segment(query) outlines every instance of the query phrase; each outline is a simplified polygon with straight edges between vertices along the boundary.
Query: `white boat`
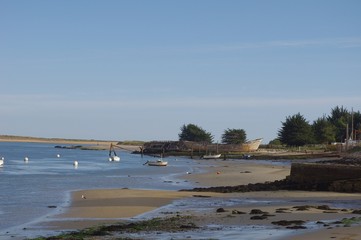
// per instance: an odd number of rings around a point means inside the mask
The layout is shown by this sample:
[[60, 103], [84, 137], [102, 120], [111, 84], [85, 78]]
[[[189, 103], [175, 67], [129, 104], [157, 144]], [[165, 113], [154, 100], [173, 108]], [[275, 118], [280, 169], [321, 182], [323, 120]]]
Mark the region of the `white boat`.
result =
[[117, 155], [114, 149], [114, 148], [113, 144], [110, 145], [109, 154], [109, 161], [118, 161], [116, 162], [120, 161], [120, 157], [118, 156]]
[[118, 156], [111, 156], [113, 157], [109, 157], [109, 161], [120, 161], [120, 157]]
[[160, 159], [159, 159], [155, 161], [148, 161], [142, 165], [146, 165], [147, 164], [149, 166], [167, 166], [168, 162], [166, 161], [164, 161]]
[[0, 160], [0, 167], [2, 167], [4, 163], [4, 157], [1, 157]]
[[205, 155], [201, 158], [206, 159], [217, 159], [221, 157], [221, 154], [213, 154], [215, 155], [211, 154], [207, 154], [209, 155]]

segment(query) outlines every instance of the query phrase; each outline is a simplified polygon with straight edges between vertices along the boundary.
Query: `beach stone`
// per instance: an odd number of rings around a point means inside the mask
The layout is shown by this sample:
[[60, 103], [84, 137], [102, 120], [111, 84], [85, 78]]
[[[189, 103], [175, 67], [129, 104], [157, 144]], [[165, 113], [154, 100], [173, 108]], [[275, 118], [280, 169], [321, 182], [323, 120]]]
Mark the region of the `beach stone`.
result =
[[257, 215], [255, 216], [253, 216], [249, 219], [254, 220], [262, 220], [267, 219], [267, 216], [265, 215], [260, 215], [262, 216]]
[[354, 214], [361, 214], [361, 210], [355, 210], [351, 212]]
[[244, 212], [236, 210], [232, 210], [232, 214], [247, 214]]
[[308, 205], [304, 205], [302, 206], [294, 206], [293, 208], [297, 209], [295, 210], [298, 211], [305, 211], [310, 209], [311, 208], [313, 207]]
[[225, 212], [227, 211], [223, 208], [218, 208], [216, 211], [218, 213]]
[[250, 214], [268, 214], [268, 212], [263, 212], [262, 210], [258, 209], [252, 209], [250, 212]]
[[272, 224], [282, 226], [300, 225], [304, 224], [306, 222], [302, 220], [293, 220], [289, 221], [285, 220], [279, 220], [281, 221], [277, 221], [271, 222]]
[[327, 205], [321, 205], [316, 207], [318, 208], [316, 209], [323, 210], [333, 210]]

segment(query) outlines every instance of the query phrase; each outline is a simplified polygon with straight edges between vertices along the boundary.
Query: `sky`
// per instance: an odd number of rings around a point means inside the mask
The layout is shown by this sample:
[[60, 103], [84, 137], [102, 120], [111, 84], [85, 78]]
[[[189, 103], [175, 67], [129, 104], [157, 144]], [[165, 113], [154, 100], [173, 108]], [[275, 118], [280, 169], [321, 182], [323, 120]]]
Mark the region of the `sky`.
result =
[[264, 137], [264, 144], [277, 137], [278, 132], [287, 117], [300, 113], [311, 123], [318, 118], [330, 114], [333, 107], [342, 106], [350, 110], [361, 111], [361, 0], [304, 0], [300, 1], [278, 0], [172, 0], [67, 0], [57, 1], [35, 0], [0, 0], [0, 134], [57, 138], [113, 140], [178, 140], [179, 129], [185, 124], [195, 124], [213, 135], [215, 142], [220, 142], [225, 129], [245, 129], [248, 140]]

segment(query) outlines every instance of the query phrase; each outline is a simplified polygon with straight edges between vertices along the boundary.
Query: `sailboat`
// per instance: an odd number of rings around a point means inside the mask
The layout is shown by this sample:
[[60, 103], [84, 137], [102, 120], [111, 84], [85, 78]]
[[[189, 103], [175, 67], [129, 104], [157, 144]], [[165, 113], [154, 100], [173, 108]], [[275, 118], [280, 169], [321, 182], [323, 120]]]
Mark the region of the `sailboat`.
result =
[[120, 157], [118, 156], [117, 155], [114, 149], [114, 147], [112, 143], [111, 143], [109, 151], [109, 161], [120, 161]]

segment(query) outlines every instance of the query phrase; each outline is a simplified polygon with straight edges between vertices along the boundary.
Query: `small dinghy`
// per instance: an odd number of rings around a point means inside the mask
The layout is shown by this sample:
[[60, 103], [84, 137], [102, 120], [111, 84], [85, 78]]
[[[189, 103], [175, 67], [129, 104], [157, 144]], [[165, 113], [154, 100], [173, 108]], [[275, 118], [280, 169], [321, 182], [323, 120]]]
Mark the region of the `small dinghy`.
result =
[[118, 162], [120, 161], [120, 157], [118, 156], [117, 155], [114, 149], [114, 148], [113, 144], [110, 145], [109, 154], [109, 161], [114, 161]]
[[142, 165], [155, 166], [167, 166], [168, 164], [168, 162], [166, 161], [164, 161], [160, 159], [159, 159], [155, 161], [148, 161]]

